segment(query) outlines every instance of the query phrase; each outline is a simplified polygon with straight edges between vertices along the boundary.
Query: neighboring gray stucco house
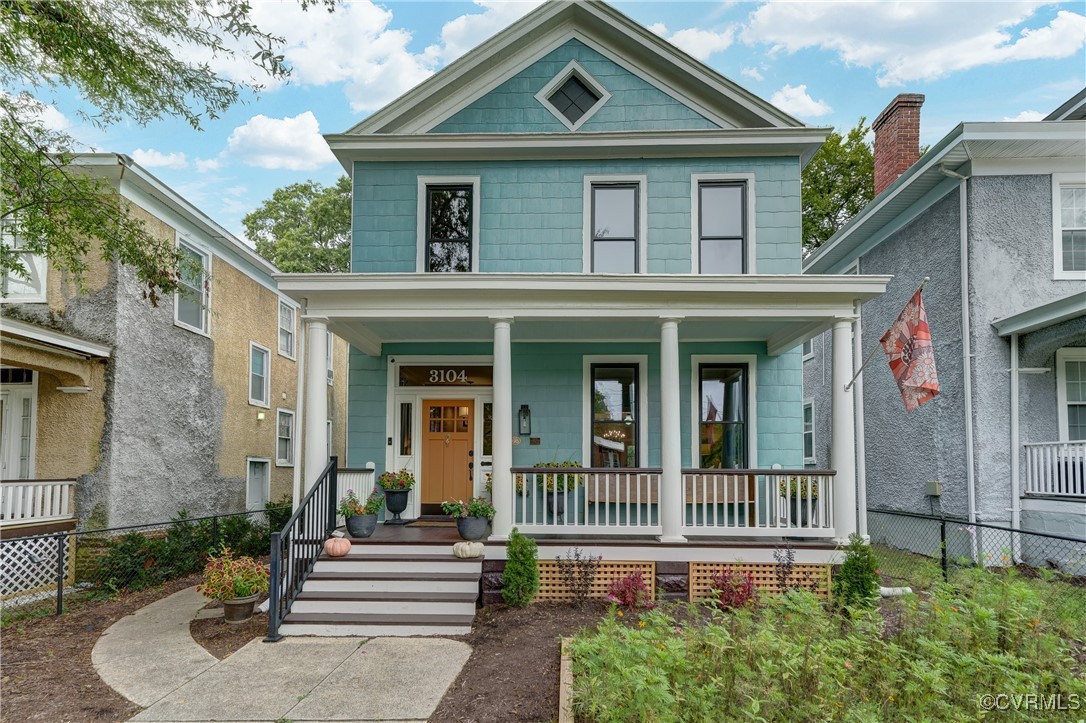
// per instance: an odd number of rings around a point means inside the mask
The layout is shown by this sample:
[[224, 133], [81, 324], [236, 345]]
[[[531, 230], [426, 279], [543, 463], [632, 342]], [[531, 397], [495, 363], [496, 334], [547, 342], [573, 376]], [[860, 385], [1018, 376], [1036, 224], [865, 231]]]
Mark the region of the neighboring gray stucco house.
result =
[[[875, 121], [876, 198], [803, 264], [805, 274], [893, 274], [886, 294], [863, 304], [857, 349], [869, 354], [925, 276], [931, 277], [923, 293], [941, 382], [941, 396], [908, 414], [881, 351], [863, 373], [858, 389], [858, 469], [868, 508], [939, 514], [1054, 533], [1086, 536], [1086, 159], [1086, 88], [1041, 122], [961, 123], [918, 159], [919, 109], [924, 96], [899, 95]], [[821, 334], [804, 346], [805, 462], [816, 467], [827, 466], [830, 410], [829, 335]], [[926, 495], [929, 480], [942, 482], [942, 496]]]

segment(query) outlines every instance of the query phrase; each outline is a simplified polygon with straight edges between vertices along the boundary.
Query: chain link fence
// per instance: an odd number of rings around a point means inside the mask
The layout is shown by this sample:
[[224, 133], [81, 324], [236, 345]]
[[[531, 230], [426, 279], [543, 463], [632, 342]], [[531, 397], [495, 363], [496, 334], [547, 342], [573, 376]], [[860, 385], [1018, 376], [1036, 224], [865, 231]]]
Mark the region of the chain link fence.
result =
[[892, 511], [868, 509], [868, 531], [878, 559], [883, 584], [889, 587], [911, 587], [914, 592], [923, 592], [942, 582], [953, 584], [957, 575], [968, 569], [983, 569], [995, 574], [1014, 574], [1030, 582], [1059, 618], [1086, 620], [1086, 538], [1082, 538], [1030, 531], [943, 517]]
[[271, 503], [265, 510], [195, 518], [182, 513], [169, 522], [97, 530], [64, 532], [28, 537], [16, 537], [0, 540], [0, 623], [52, 614], [61, 615], [68, 606], [112, 597], [121, 592], [143, 590], [202, 571], [209, 555], [225, 546], [240, 554], [261, 558], [269, 554], [271, 531], [280, 529], [290, 514], [290, 507]]

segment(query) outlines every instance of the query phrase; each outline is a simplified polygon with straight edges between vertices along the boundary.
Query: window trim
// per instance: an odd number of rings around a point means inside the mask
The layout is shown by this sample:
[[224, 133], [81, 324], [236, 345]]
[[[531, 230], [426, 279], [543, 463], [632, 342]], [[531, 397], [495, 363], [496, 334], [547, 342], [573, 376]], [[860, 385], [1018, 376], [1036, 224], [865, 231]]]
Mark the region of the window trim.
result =
[[801, 348], [802, 361], [805, 362], [815, 358], [814, 345], [814, 337], [813, 337], [801, 343]]
[[1069, 404], [1066, 391], [1066, 361], [1086, 361], [1086, 347], [1064, 347], [1056, 350], [1056, 369], [1058, 432], [1060, 442], [1069, 442], [1069, 420], [1067, 412]]
[[638, 184], [637, 200], [637, 225], [638, 237], [635, 244], [635, 274], [642, 275], [647, 273], [647, 252], [649, 232], [648, 219], [648, 178], [646, 174], [593, 174], [583, 176], [583, 273], [596, 273], [593, 268], [593, 251], [592, 222], [594, 214], [594, 201], [593, 186]]
[[272, 464], [271, 459], [267, 458], [250, 456], [246, 458], [246, 474], [245, 489], [246, 511], [254, 511], [250, 497], [250, 485], [251, 463], [255, 462], [265, 464], [267, 472], [265, 486], [265, 495], [266, 501], [271, 501], [271, 476]]
[[[293, 467], [295, 463], [294, 460], [294, 454], [295, 438], [297, 437], [296, 422], [297, 418], [294, 410], [283, 408], [276, 408], [275, 431], [275, 449], [274, 454], [276, 467]], [[279, 443], [281, 439], [285, 439], [279, 434], [280, 429], [279, 425], [281, 416], [285, 415], [291, 417], [291, 434], [289, 438], [289, 458], [279, 458]]]
[[187, 239], [182, 239], [180, 234], [176, 234], [176, 244], [179, 249], [183, 246], [190, 251], [200, 256], [202, 260], [202, 267], [208, 282], [206, 288], [202, 289], [203, 319], [205, 328], [194, 327], [180, 320], [178, 316], [178, 301], [180, 297], [180, 291], [174, 292], [174, 325], [200, 335], [211, 338], [211, 323], [212, 291], [210, 280], [212, 274], [213, 256], [211, 251]]
[[[255, 406], [270, 409], [270, 396], [272, 356], [270, 350], [262, 345], [254, 341], [249, 341], [249, 354], [247, 366], [248, 371], [247, 378], [247, 388], [248, 404]], [[264, 386], [265, 400], [262, 401], [251, 397], [253, 371], [252, 358], [253, 348], [263, 351], [265, 355], [267, 364], [264, 380]]]
[[748, 373], [747, 386], [747, 403], [748, 457], [747, 462], [751, 469], [758, 468], [757, 381], [758, 355], [728, 354], [724, 355], [706, 354], [695, 354], [690, 356], [691, 372], [690, 395], [690, 468], [697, 468], [700, 464], [700, 436], [697, 432], [700, 422], [700, 381], [699, 368], [703, 365], [746, 364]]
[[1067, 271], [1063, 269], [1062, 252], [1062, 208], [1061, 189], [1065, 186], [1073, 186], [1086, 185], [1086, 174], [1080, 173], [1053, 173], [1051, 177], [1053, 220], [1053, 280], [1086, 280], [1086, 270], [1080, 271]]
[[591, 464], [591, 446], [590, 441], [593, 419], [592, 396], [592, 367], [597, 364], [638, 365], [637, 383], [640, 388], [637, 403], [638, 421], [638, 430], [637, 445], [644, 453], [639, 452], [639, 467], [649, 467], [648, 452], [649, 428], [648, 405], [649, 388], [648, 383], [648, 355], [583, 355], [582, 360], [582, 450], [581, 465]]
[[[31, 283], [35, 285], [36, 293], [19, 295], [10, 295], [7, 290], [10, 274], [0, 274], [0, 304], [7, 303], [46, 303], [48, 299], [48, 280], [49, 260], [41, 255], [22, 251], [20, 255], [31, 278]], [[16, 250], [20, 248], [18, 241], [18, 214], [13, 218], [4, 219], [0, 229], [0, 244], [7, 245], [9, 238], [11, 242], [11, 248]], [[16, 279], [17, 283], [27, 283], [20, 279]]]
[[[604, 87], [575, 60], [570, 60], [566, 66], [533, 97], [561, 122], [569, 131], [575, 132], [607, 103], [613, 95]], [[574, 123], [570, 122], [550, 101], [550, 96], [567, 81], [573, 75], [599, 96], [598, 102]]]
[[744, 183], [745, 217], [744, 270], [742, 275], [757, 274], [756, 243], [756, 212], [755, 173], [693, 173], [691, 177], [691, 214], [690, 218], [691, 236], [691, 274], [701, 274], [700, 267], [700, 187], [702, 183]]
[[428, 198], [427, 187], [434, 186], [471, 185], [472, 189], [471, 252], [471, 263], [470, 272], [479, 272], [479, 260], [481, 205], [481, 176], [458, 175], [460, 176], [417, 176], [416, 242], [416, 273], [427, 273], [426, 262], [427, 253], [426, 242], [428, 219], [427, 202]]
[[[801, 421], [802, 436], [804, 444], [801, 445], [801, 452], [805, 452], [805, 441], [808, 434], [810, 434], [811, 444], [811, 456], [803, 455], [803, 465], [811, 465], [816, 463], [817, 454], [816, 441], [817, 439], [815, 417], [815, 403], [814, 399], [809, 397], [803, 400], [801, 416]], [[808, 407], [811, 411], [811, 428], [809, 432], [802, 428], [805, 424], [803, 414]]]
[[[279, 355], [296, 362], [297, 352], [298, 308], [280, 297], [278, 308], [278, 315], [277, 326], [279, 337], [277, 340], [277, 350]], [[292, 327], [290, 330], [291, 338], [290, 353], [284, 352], [282, 348], [281, 332], [285, 329], [282, 325], [282, 316], [284, 307], [289, 309], [292, 322]]]

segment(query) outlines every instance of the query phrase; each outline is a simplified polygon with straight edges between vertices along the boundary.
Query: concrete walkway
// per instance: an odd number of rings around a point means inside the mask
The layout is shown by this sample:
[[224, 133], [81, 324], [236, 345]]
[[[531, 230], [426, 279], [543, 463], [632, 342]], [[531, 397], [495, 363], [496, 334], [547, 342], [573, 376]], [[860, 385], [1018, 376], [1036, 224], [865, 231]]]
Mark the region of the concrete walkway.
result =
[[99, 640], [92, 653], [92, 663], [105, 682], [134, 703], [146, 708], [131, 720], [164, 722], [197, 721], [416, 721], [427, 720], [468, 659], [471, 647], [464, 643], [440, 638], [287, 638], [271, 645], [255, 640], [219, 662], [189, 636], [188, 623], [206, 602], [192, 587], [158, 601], [114, 624]]

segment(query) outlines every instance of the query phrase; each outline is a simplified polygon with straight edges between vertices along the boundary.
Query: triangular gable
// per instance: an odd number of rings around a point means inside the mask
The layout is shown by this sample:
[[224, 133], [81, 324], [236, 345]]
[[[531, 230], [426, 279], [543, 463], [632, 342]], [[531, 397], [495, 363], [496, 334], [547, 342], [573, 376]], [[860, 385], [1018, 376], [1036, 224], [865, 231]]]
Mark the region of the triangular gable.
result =
[[802, 128], [806, 125], [724, 77], [602, 2], [550, 1], [501, 32], [348, 131], [350, 135], [387, 133], [414, 134], [434, 130], [572, 40], [576, 40], [677, 102], [672, 113], [692, 112], [712, 125], [688, 126], [706, 128]]

